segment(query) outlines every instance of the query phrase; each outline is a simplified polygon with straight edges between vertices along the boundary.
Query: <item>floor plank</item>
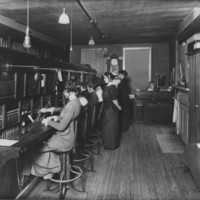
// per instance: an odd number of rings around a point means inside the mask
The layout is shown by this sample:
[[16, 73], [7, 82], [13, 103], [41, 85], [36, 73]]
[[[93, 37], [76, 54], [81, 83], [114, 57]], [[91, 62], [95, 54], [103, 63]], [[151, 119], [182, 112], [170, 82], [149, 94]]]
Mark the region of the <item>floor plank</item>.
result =
[[[132, 126], [128, 131], [122, 134], [121, 143], [120, 147], [115, 150], [104, 150], [103, 147], [100, 156], [95, 155], [95, 167], [96, 173], [86, 173], [86, 185], [87, 195], [75, 194], [69, 191], [66, 196], [66, 199], [97, 200], [117, 199], [136, 200], [200, 200], [200, 194], [198, 191], [190, 173], [183, 173], [180, 166], [182, 162], [182, 154], [168, 153], [162, 153], [161, 149], [156, 138], [156, 134], [175, 134], [175, 130], [174, 127], [168, 126]], [[39, 184], [35, 187], [26, 199], [36, 199], [40, 200], [49, 199], [58, 199], [58, 193], [46, 191], [46, 182], [42, 179]]]

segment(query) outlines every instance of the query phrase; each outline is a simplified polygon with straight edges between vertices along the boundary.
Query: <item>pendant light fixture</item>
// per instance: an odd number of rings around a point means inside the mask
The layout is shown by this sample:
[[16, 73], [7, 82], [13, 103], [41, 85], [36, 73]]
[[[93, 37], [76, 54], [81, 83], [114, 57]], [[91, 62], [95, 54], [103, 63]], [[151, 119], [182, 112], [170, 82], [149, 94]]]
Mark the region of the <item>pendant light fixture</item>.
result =
[[94, 42], [92, 35], [88, 43], [88, 45], [95, 45], [95, 40]]
[[64, 6], [63, 11], [59, 18], [58, 23], [63, 24], [69, 24], [70, 22], [69, 17], [66, 13], [65, 8], [65, 0], [64, 1]]
[[70, 31], [70, 51], [73, 51], [72, 42], [73, 37], [72, 33], [73, 35], [72, 28], [72, 2], [71, 5], [71, 18]]
[[28, 49], [29, 48], [31, 47], [31, 42], [29, 34], [30, 29], [29, 26], [29, 0], [27, 0], [27, 24], [26, 29], [25, 36], [23, 44], [23, 47]]
[[72, 18], [72, 3], [71, 1], [71, 6], [70, 13], [71, 17], [70, 30], [70, 47], [69, 51], [71, 52], [69, 52], [70, 58], [70, 64], [71, 62], [71, 58], [72, 54], [71, 56], [73, 50], [72, 43], [73, 36], [73, 32], [72, 27], [73, 29], [72, 25], [72, 21], [73, 23]]

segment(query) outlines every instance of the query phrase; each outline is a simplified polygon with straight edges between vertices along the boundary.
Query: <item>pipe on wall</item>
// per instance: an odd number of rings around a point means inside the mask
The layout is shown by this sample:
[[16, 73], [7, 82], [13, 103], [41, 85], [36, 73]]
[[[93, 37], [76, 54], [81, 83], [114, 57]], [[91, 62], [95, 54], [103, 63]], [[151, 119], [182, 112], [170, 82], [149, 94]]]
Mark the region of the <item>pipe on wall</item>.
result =
[[76, 1], [84, 13], [85, 13], [89, 20], [100, 35], [102, 38], [106, 38], [107, 36], [108, 35], [104, 35], [101, 31], [97, 25], [97, 24], [96, 20], [92, 19], [92, 18], [84, 7], [82, 3], [81, 4], [80, 0], [76, 0]]

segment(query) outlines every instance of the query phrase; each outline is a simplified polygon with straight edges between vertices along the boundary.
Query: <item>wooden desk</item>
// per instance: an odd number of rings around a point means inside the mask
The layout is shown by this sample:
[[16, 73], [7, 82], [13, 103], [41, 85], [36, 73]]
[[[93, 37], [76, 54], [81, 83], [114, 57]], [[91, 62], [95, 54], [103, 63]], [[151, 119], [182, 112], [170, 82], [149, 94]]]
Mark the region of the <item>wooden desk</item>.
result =
[[134, 122], [140, 124], [159, 124], [168, 123], [172, 122], [172, 115], [173, 103], [171, 93], [168, 91], [136, 91], [135, 93], [134, 114]]
[[[30, 151], [31, 153], [31, 148], [35, 147], [36, 146], [52, 135], [52, 128], [47, 126], [43, 126], [40, 122], [34, 122], [36, 123], [30, 125], [27, 127], [19, 129], [15, 135], [17, 137], [12, 139], [19, 139], [19, 142], [15, 143], [13, 146], [9, 147], [1, 147], [0, 149], [0, 156], [2, 155], [4, 156], [0, 157], [2, 163], [4, 158], [5, 160], [4, 164], [0, 169], [0, 186], [1, 190], [0, 195], [0, 199], [4, 199], [13, 198], [17, 196], [17, 195], [20, 191], [22, 185], [21, 180], [21, 178], [20, 173], [21, 175], [19, 159], [20, 160], [22, 160], [24, 154], [29, 154]], [[16, 150], [16, 154], [13, 154], [13, 148], [15, 152]], [[5, 150], [9, 148], [9, 151]]]

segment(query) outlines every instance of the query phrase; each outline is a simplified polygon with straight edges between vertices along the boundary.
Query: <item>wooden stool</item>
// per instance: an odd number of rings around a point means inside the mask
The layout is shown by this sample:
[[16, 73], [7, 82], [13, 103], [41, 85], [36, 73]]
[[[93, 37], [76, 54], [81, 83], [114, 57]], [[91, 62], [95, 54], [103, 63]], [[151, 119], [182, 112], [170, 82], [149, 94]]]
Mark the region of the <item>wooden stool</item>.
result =
[[[73, 160], [74, 162], [79, 164], [85, 173], [86, 172], [94, 172], [94, 166], [93, 157], [90, 151], [89, 151], [85, 148], [86, 138], [87, 129], [88, 121], [88, 113], [86, 109], [84, 109], [80, 115], [80, 116], [78, 119], [78, 127], [77, 136], [76, 151], [74, 160]], [[84, 167], [84, 162], [88, 160], [90, 160], [91, 165], [91, 169], [88, 169]]]
[[[79, 178], [81, 177], [82, 173], [83, 173], [81, 168], [77, 166], [71, 165], [70, 158], [70, 153], [72, 152], [73, 148], [68, 151], [63, 152], [59, 152], [60, 156], [61, 164], [61, 170], [59, 174], [59, 180], [52, 178], [48, 179], [52, 182], [59, 183], [59, 199], [62, 200], [66, 197], [65, 196], [66, 192], [69, 187], [68, 184], [73, 182]], [[73, 175], [75, 176], [71, 178], [71, 175]]]

